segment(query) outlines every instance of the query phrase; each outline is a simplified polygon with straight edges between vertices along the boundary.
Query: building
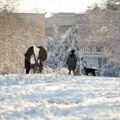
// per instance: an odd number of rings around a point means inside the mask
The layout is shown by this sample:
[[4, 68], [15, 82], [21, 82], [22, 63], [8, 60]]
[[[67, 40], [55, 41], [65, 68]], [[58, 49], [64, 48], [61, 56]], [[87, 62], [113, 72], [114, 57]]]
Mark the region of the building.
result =
[[68, 29], [76, 24], [76, 17], [75, 19], [76, 14], [74, 13], [57, 13], [55, 14], [51, 17], [46, 18], [46, 36], [52, 36], [54, 33], [53, 25], [55, 24], [58, 28], [58, 34], [61, 35], [65, 33]]
[[40, 37], [40, 40], [44, 41], [45, 43], [44, 39], [45, 41], [45, 14], [43, 13], [14, 13], [17, 14], [19, 18], [23, 20], [25, 23], [25, 24], [29, 24], [31, 27], [31, 29], [35, 29], [35, 31], [37, 31]]

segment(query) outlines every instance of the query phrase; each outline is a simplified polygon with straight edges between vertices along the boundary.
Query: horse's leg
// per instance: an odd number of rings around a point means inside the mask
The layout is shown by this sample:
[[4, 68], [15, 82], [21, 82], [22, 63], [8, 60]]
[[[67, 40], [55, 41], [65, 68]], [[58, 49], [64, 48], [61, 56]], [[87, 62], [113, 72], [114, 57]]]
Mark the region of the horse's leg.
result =
[[26, 74], [29, 74], [30, 68], [26, 68]]
[[43, 64], [40, 60], [39, 66], [38, 64], [39, 70], [39, 72], [42, 73], [43, 68]]
[[26, 74], [29, 74], [30, 69], [30, 65], [31, 65], [28, 59], [26, 57], [25, 60], [25, 64]]
[[33, 69], [33, 72], [34, 74], [37, 73], [37, 66], [35, 65]]
[[31, 69], [33, 69], [33, 74], [36, 73], [36, 66], [37, 65], [33, 64], [31, 65]]
[[39, 73], [43, 72], [42, 71], [42, 69], [39, 64]]
[[41, 71], [38, 64], [36, 65], [34, 71], [35, 69], [35, 73], [40, 73]]

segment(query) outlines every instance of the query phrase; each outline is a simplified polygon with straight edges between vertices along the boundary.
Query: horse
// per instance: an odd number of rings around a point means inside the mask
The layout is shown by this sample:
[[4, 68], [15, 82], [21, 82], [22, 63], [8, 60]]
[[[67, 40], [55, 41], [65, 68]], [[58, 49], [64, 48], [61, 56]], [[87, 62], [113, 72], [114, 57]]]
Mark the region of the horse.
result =
[[24, 55], [25, 59], [25, 64], [26, 74], [29, 74], [30, 69], [33, 69], [33, 73], [42, 73], [43, 67], [43, 60], [44, 62], [47, 58], [47, 53], [44, 47], [40, 46], [36, 47], [37, 46], [33, 46], [29, 47]]
[[88, 68], [84, 67], [84, 71], [85, 75], [88, 75], [90, 73], [94, 76], [96, 76], [96, 73], [97, 69], [92, 68]]

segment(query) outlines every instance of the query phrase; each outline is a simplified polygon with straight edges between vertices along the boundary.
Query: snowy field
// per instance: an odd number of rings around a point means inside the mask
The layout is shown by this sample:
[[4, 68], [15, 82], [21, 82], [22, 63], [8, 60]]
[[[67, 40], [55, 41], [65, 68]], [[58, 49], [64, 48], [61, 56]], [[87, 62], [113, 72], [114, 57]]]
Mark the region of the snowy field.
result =
[[8, 75], [0, 76], [0, 120], [120, 120], [120, 78], [95, 77], [89, 76], [91, 77], [79, 76], [73, 76], [52, 74], [48, 74], [40, 75], [35, 74], [33, 75]]

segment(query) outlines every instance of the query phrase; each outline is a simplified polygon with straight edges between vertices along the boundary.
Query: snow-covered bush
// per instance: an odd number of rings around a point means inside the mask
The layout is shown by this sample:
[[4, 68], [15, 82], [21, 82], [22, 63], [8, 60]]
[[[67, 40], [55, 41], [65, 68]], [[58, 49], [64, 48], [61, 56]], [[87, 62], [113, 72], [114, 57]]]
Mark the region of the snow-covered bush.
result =
[[[71, 50], [74, 49], [75, 49], [75, 54], [79, 49], [79, 48], [76, 38], [77, 34], [76, 36], [76, 27], [71, 27], [73, 28], [70, 28], [62, 38], [56, 35], [55, 36], [50, 38], [51, 37], [47, 38], [48, 44], [48, 57], [46, 63], [48, 66], [56, 70], [56, 69], [60, 69], [64, 67], [66, 67], [66, 62], [67, 58], [70, 53]], [[60, 42], [61, 41], [63, 42]]]
[[116, 67], [118, 66], [113, 63], [111, 63], [106, 66], [105, 67], [103, 71], [103, 75], [105, 76], [114, 77], [120, 77], [120, 68]]
[[43, 69], [42, 75], [43, 74], [54, 74], [55, 72], [56, 71], [48, 66], [45, 66]]
[[68, 70], [65, 66], [64, 68], [61, 68], [57, 70], [57, 74], [62, 75], [68, 75]]
[[[17, 15], [13, 13], [8, 13], [0, 11], [0, 46], [0, 66], [0, 74], [6, 74], [10, 73], [14, 74], [19, 73], [24, 73], [24, 55], [29, 46], [36, 44], [34, 43], [37, 43], [37, 45], [40, 45], [37, 41], [39, 37], [40, 33], [40, 32], [36, 30], [39, 28], [34, 29], [33, 30], [34, 26], [27, 24], [21, 20], [19, 15], [17, 13]], [[42, 42], [40, 41], [39, 41], [40, 43]]]

